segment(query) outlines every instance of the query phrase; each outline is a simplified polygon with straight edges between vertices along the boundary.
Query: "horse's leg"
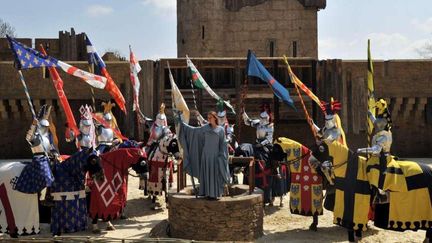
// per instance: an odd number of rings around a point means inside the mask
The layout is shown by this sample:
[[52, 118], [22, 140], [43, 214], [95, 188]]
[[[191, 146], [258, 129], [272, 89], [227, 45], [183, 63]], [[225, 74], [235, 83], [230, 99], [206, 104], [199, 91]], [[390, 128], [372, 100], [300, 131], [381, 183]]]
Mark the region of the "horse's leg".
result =
[[427, 243], [431, 243], [432, 237], [432, 229], [427, 229], [426, 232], [425, 240], [422, 242]]
[[156, 210], [156, 196], [155, 195], [151, 195], [151, 202], [152, 204], [151, 209]]
[[96, 234], [100, 234], [101, 232], [101, 231], [98, 227], [98, 215], [95, 215], [94, 219], [93, 217], [91, 224], [92, 222], [92, 233]]
[[362, 236], [362, 231], [363, 230], [359, 229], [355, 231], [355, 241], [357, 242], [361, 240]]
[[348, 234], [348, 241], [351, 242], [355, 242], [354, 231], [355, 230], [349, 229], [347, 230]]
[[106, 230], [111, 231], [117, 230], [116, 229], [113, 225], [109, 219], [107, 222], [107, 225]]
[[280, 207], [283, 207], [284, 206], [283, 201], [283, 197], [281, 194], [280, 199]]
[[318, 215], [313, 215], [313, 221], [309, 228], [309, 229], [313, 231], [317, 231], [318, 219]]

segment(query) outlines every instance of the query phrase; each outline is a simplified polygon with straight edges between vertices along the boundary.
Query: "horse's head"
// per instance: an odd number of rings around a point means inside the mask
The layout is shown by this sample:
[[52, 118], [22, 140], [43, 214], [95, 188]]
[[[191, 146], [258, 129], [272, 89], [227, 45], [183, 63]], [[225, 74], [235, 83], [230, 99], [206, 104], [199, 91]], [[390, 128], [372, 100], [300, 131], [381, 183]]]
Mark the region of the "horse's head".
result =
[[84, 171], [89, 172], [90, 176], [92, 176], [95, 180], [99, 181], [103, 181], [104, 179], [104, 173], [100, 160], [99, 154], [95, 149], [91, 148], [84, 152], [87, 153], [87, 158], [84, 164]]
[[179, 158], [180, 156], [180, 151], [178, 141], [176, 135], [172, 133], [169, 133], [162, 138], [159, 143], [159, 148], [162, 153], [173, 155], [175, 158]]
[[287, 154], [283, 149], [281, 145], [277, 143], [275, 143], [271, 152], [270, 153], [270, 160], [273, 161], [282, 161], [286, 160], [287, 156]]
[[347, 146], [342, 144], [337, 141], [331, 142], [321, 142], [315, 145], [312, 149], [312, 154], [309, 159], [309, 163], [317, 167], [319, 166], [329, 182], [332, 184], [334, 176], [334, 170], [336, 170], [342, 166], [347, 163], [350, 151]]

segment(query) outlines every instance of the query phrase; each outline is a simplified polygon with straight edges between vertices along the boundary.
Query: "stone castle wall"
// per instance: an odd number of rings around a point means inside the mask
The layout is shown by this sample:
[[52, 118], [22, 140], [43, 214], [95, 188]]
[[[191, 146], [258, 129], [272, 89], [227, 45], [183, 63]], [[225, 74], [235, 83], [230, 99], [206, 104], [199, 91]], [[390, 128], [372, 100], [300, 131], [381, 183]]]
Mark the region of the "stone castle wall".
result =
[[272, 0], [249, 0], [237, 1], [227, 0], [223, 1], [219, 0], [177, 0], [177, 38], [178, 58], [187, 55], [194, 57], [245, 57], [248, 49], [255, 51], [258, 56], [292, 56], [317, 58], [317, 9], [325, 7], [325, 1]]

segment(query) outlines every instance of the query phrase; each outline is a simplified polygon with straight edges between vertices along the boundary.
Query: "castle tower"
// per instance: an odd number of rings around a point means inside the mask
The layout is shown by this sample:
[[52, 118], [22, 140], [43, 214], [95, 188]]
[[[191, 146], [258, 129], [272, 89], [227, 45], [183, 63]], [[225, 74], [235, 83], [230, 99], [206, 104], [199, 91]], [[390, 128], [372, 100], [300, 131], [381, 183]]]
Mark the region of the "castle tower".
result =
[[258, 56], [280, 56], [285, 55], [293, 57], [318, 57], [317, 44], [317, 11], [326, 7], [326, 0], [192, 0], [177, 0], [177, 39], [178, 57], [183, 57], [187, 54], [192, 57], [246, 57], [247, 50], [251, 49], [256, 52]]

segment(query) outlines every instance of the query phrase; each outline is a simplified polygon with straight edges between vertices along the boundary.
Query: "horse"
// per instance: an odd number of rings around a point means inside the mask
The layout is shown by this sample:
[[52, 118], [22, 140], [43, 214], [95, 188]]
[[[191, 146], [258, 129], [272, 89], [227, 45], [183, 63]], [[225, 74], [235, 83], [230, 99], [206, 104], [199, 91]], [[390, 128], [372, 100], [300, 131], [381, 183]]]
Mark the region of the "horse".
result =
[[170, 189], [173, 179], [173, 165], [172, 156], [175, 159], [179, 158], [180, 154], [179, 147], [176, 135], [172, 133], [168, 133], [163, 136], [154, 147], [153, 145], [151, 151], [150, 149], [147, 163], [149, 167], [148, 189], [152, 202], [152, 209], [154, 210], [158, 209], [156, 201], [158, 196], [162, 195], [163, 192], [165, 196], [165, 201], [168, 202], [168, 197], [167, 192], [169, 187]]
[[90, 203], [89, 214], [92, 219], [93, 228], [92, 229], [93, 233], [100, 233], [97, 223], [98, 219], [101, 219], [108, 222], [107, 230], [115, 230], [115, 228], [110, 221], [121, 216], [127, 201], [127, 189], [128, 169], [132, 168], [136, 171], [141, 172], [141, 167], [147, 165], [140, 163], [146, 159], [146, 155], [141, 146], [141, 145], [132, 140], [127, 140], [114, 149], [100, 155], [101, 160], [101, 164], [104, 170], [105, 180], [99, 182], [95, 181], [87, 181], [87, 185], [90, 189]]
[[62, 233], [68, 233], [86, 230], [87, 222], [87, 209], [86, 196], [84, 188], [85, 176], [87, 172], [97, 181], [102, 181], [104, 177], [103, 171], [98, 153], [92, 148], [86, 148], [74, 154], [64, 161], [55, 163], [52, 170], [54, 175], [55, 180], [51, 187], [51, 194], [53, 197], [54, 204], [51, 210], [51, 231], [53, 235], [59, 235]]
[[46, 187], [51, 185], [54, 179], [52, 176], [49, 162], [49, 158], [45, 155], [33, 156], [32, 162], [8, 162], [0, 165], [0, 227], [0, 232], [5, 233], [9, 233], [11, 237], [15, 238], [21, 235], [36, 234], [40, 232], [39, 223], [38, 194]]
[[[270, 157], [271, 151], [266, 147], [255, 145], [248, 143], [241, 143], [236, 149], [234, 155], [238, 157], [254, 157], [256, 161], [255, 162], [255, 185], [264, 191], [264, 205], [268, 203], [272, 207], [275, 197], [280, 197], [280, 206], [283, 207], [283, 196], [288, 192], [288, 188], [286, 184], [286, 177], [287, 179], [286, 169], [285, 165], [281, 164], [276, 160], [271, 160]], [[247, 175], [246, 173], [243, 183], [247, 185]]]
[[365, 157], [358, 156], [344, 145], [337, 142], [318, 144], [313, 150], [313, 157], [321, 162], [331, 162], [334, 172], [336, 192], [334, 212], [334, 222], [348, 229], [348, 236], [350, 243], [361, 237], [362, 233], [367, 227], [369, 208], [373, 196], [381, 197], [384, 193], [388, 199], [382, 204], [376, 204], [374, 215], [375, 227], [396, 231], [415, 230], [426, 230], [425, 242], [430, 242], [432, 237], [432, 170], [430, 166], [410, 161], [397, 161], [391, 156], [372, 157], [368, 161]]
[[323, 214], [323, 176], [309, 162], [311, 152], [308, 148], [293, 140], [284, 137], [280, 137], [275, 140], [270, 157], [271, 160], [275, 160], [287, 167], [288, 171], [288, 179], [290, 187], [290, 209], [291, 213], [306, 216], [313, 216], [313, 221], [309, 228], [310, 230], [317, 231], [318, 220], [318, 216]]

